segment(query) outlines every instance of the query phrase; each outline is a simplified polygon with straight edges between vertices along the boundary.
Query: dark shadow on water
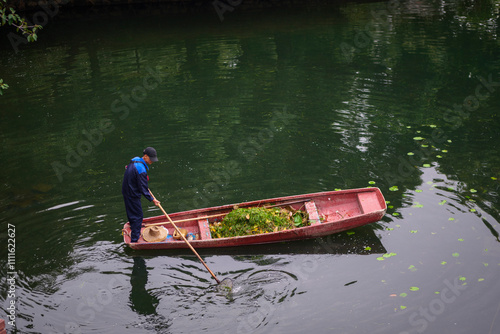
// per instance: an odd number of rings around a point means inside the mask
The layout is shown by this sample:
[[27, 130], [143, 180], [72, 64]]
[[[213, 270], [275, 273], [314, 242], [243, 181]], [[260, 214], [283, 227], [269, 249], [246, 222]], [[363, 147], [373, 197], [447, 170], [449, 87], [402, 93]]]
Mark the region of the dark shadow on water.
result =
[[151, 315], [156, 313], [156, 308], [160, 301], [146, 289], [146, 287], [148, 280], [148, 273], [145, 260], [143, 257], [133, 256], [134, 265], [132, 271], [130, 282], [131, 283], [130, 304], [132, 310], [142, 315]]

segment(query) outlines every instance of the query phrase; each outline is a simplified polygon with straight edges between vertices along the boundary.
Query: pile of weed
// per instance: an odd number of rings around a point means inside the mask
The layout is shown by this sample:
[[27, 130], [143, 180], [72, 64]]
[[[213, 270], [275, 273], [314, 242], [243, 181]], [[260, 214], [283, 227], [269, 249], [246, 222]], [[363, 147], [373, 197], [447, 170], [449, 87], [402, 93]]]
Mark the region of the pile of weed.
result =
[[221, 222], [216, 222], [210, 225], [211, 233], [213, 238], [219, 238], [241, 236], [275, 232], [282, 231], [309, 225], [308, 215], [305, 211], [282, 208], [251, 207], [253, 208], [238, 208], [227, 214]]

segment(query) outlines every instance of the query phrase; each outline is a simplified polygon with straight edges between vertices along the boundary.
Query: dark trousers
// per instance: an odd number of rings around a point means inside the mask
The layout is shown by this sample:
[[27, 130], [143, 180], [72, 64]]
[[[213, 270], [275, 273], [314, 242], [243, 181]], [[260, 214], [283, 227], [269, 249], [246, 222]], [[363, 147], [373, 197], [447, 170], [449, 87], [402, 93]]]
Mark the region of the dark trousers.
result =
[[133, 198], [124, 196], [124, 199], [127, 216], [131, 229], [131, 242], [137, 242], [140, 236], [141, 229], [143, 218], [143, 214], [141, 202], [141, 197]]

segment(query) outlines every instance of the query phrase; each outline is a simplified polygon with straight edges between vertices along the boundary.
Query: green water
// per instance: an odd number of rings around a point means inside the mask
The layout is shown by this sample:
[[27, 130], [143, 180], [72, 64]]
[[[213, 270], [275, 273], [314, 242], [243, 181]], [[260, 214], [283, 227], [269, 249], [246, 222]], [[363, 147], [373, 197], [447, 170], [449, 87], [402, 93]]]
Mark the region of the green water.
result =
[[[61, 13], [47, 22], [36, 43], [21, 46], [16, 54], [3, 29], [0, 47], [0, 77], [11, 86], [0, 99], [2, 175], [0, 186], [1, 227], [0, 270], [2, 274], [0, 318], [7, 320], [13, 300], [17, 333], [304, 333], [497, 333], [500, 329], [499, 281], [500, 267], [499, 216], [500, 166], [500, 53], [499, 2], [424, 1], [349, 3], [320, 7], [235, 8], [220, 20], [215, 10], [179, 14], [124, 12], [120, 15], [81, 15], [75, 20]], [[121, 229], [126, 220], [120, 186], [125, 164], [147, 146], [156, 147], [160, 161], [150, 167], [150, 188], [168, 212], [327, 190], [379, 186], [388, 202], [388, 214], [378, 223], [327, 238], [291, 243], [199, 252], [218, 277], [235, 280], [232, 297], [219, 294], [209, 273], [190, 252], [135, 252], [122, 244]], [[144, 200], [145, 217], [162, 213]]]

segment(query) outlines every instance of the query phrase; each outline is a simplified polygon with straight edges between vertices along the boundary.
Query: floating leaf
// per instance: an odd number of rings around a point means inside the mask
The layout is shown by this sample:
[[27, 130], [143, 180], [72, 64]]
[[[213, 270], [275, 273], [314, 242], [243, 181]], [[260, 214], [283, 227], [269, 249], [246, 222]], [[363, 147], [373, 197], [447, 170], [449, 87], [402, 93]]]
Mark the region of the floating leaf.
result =
[[416, 137], [415, 137], [412, 139], [419, 141], [419, 140], [423, 140], [425, 138], [418, 136]]
[[440, 155], [436, 155], [437, 158], [442, 158], [442, 156]]
[[395, 207], [393, 205], [389, 205], [388, 208], [391, 209]]
[[426, 144], [422, 144], [421, 147], [427, 148], [429, 146]]
[[408, 152], [407, 154], [408, 156], [412, 156], [415, 154], [412, 152]]
[[470, 189], [471, 194], [472, 193], [476, 193], [478, 191], [474, 189]]
[[412, 206], [414, 207], [417, 208], [421, 208], [424, 206], [418, 202], [414, 202], [416, 203]]
[[461, 242], [465, 240], [463, 238], [459, 238], [459, 239], [457, 240]]
[[423, 164], [423, 168], [424, 167], [428, 168], [432, 166], [429, 164]]
[[408, 307], [401, 305], [400, 308], [402, 310], [406, 309]]
[[372, 185], [376, 183], [375, 181], [369, 181], [368, 183]]
[[448, 139], [447, 141], [448, 143], [452, 143], [452, 140]]
[[497, 178], [492, 176], [491, 179], [493, 180], [497, 180]]
[[353, 235], [356, 233], [353, 231], [347, 231], [347, 233], [346, 231], [347, 235]]
[[436, 125], [431, 124], [430, 126], [429, 124], [429, 127], [434, 128], [436, 128]]
[[441, 265], [445, 265], [448, 263], [446, 261], [442, 261], [441, 264]]
[[449, 151], [447, 150], [442, 150], [443, 153], [447, 153]]
[[338, 191], [343, 190], [340, 188], [336, 188], [333, 190]]
[[407, 293], [401, 293], [399, 296], [404, 298], [405, 297], [407, 296]]
[[383, 257], [377, 257], [377, 260], [382, 261], [386, 259]]
[[400, 214], [396, 212], [392, 213], [393, 216], [399, 216]]
[[390, 227], [386, 228], [386, 230], [391, 231], [395, 229], [393, 228], [388, 228]]
[[407, 268], [412, 271], [416, 271], [417, 270], [414, 265], [411, 265]]
[[438, 291], [433, 292], [438, 295], [439, 294], [441, 293]]
[[421, 290], [417, 287], [410, 287], [410, 291], [418, 291]]
[[454, 257], [459, 257], [459, 253], [456, 252], [451, 255]]
[[398, 186], [392, 186], [388, 189], [391, 191], [398, 191], [399, 190]]
[[462, 276], [460, 276], [459, 279], [461, 281], [466, 281], [466, 278]]
[[370, 251], [371, 249], [371, 247], [370, 246], [366, 246], [364, 249], [367, 251]]
[[488, 267], [489, 264], [488, 263], [484, 263], [482, 264], [486, 267]]
[[410, 233], [416, 233], [419, 231], [415, 230], [411, 230]]
[[445, 200], [441, 200], [443, 201], [439, 202], [439, 205], [443, 205], [448, 201]]
[[418, 189], [414, 191], [418, 193], [420, 193], [424, 191], [422, 189]]
[[451, 217], [447, 220], [452, 221], [456, 220], [454, 219], [456, 218]]
[[476, 212], [476, 209], [472, 208], [468, 211], [472, 212]]
[[479, 277], [478, 282], [480, 282], [484, 281], [484, 278], [480, 278]]

